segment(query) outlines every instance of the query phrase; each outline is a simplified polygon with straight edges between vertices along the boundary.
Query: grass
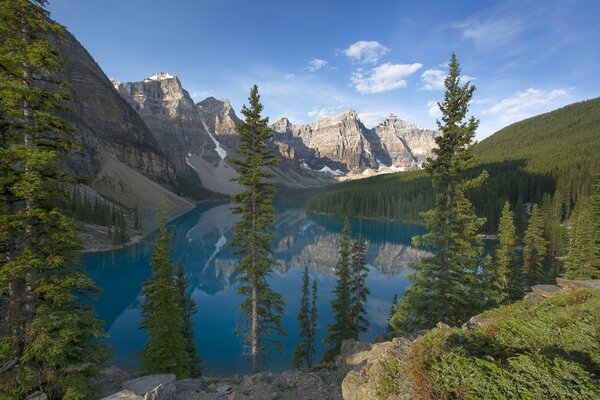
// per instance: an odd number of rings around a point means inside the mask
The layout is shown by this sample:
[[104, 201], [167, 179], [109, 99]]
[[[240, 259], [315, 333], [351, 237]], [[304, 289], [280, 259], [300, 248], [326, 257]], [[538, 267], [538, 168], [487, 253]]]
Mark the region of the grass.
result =
[[486, 312], [481, 315], [487, 322], [470, 330], [451, 328], [433, 330], [411, 344], [403, 359], [383, 366], [383, 372], [377, 377], [382, 399], [396, 392], [402, 384], [408, 381], [420, 398], [479, 399], [600, 399], [600, 291], [580, 290], [575, 292], [560, 295], [539, 303], [526, 300]]

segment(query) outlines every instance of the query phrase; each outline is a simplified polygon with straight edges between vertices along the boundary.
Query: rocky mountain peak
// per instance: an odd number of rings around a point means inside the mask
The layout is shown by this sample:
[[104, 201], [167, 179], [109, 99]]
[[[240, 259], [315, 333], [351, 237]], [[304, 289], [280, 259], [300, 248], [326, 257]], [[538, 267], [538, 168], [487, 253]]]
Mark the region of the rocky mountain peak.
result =
[[147, 78], [146, 77], [145, 81], [161, 81], [171, 79], [177, 79], [177, 77], [167, 72], [159, 72], [151, 75]]
[[[210, 131], [214, 133], [218, 136], [225, 135], [231, 135], [235, 134], [236, 125], [242, 121], [237, 116], [229, 100], [230, 99], [217, 99], [211, 96], [197, 103], [196, 106], [202, 115]], [[235, 147], [237, 142], [230, 138], [227, 139], [229, 145]]]
[[379, 125], [392, 127], [395, 129], [400, 129], [398, 130], [407, 129], [418, 129], [415, 125], [400, 118], [396, 115], [392, 113]]

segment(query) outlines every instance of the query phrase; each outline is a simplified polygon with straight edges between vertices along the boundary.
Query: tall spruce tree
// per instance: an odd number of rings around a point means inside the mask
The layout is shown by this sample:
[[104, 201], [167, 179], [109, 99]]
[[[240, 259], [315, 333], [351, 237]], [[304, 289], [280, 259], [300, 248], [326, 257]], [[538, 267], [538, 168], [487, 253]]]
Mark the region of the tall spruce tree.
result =
[[542, 282], [544, 277], [544, 263], [547, 253], [548, 243], [544, 236], [544, 223], [541, 211], [537, 204], [533, 204], [529, 221], [523, 240], [524, 248], [523, 252], [524, 260], [524, 272], [527, 283], [531, 286]]
[[340, 242], [340, 247], [338, 261], [335, 268], [335, 272], [337, 279], [334, 291], [334, 298], [331, 303], [334, 318], [334, 322], [328, 325], [328, 330], [325, 342], [328, 346], [324, 356], [324, 361], [332, 361], [339, 353], [341, 349], [341, 345], [344, 340], [355, 338], [353, 324], [351, 286], [352, 282], [352, 272], [351, 268], [352, 256], [351, 230], [348, 218], [345, 217]]
[[569, 244], [567, 257], [565, 261], [565, 277], [572, 279], [600, 279], [600, 169], [593, 175], [591, 187], [591, 192], [589, 197], [579, 197], [577, 203], [570, 219]]
[[77, 251], [79, 245], [73, 220], [56, 206], [66, 199], [61, 187], [70, 180], [59, 171], [58, 163], [66, 153], [78, 147], [72, 127], [62, 116], [68, 111], [64, 103], [69, 97], [68, 85], [56, 78], [62, 67], [61, 56], [50, 40], [62, 40], [64, 32], [62, 27], [50, 20], [43, 0], [5, 0], [0, 3], [0, 192], [3, 201], [0, 207], [0, 342], [0, 398], [20, 399], [37, 390], [44, 392], [51, 398], [82, 398], [90, 395], [88, 378], [107, 354], [100, 338], [104, 333], [89, 301], [97, 290], [79, 262]]
[[188, 351], [188, 341], [184, 334], [185, 329], [184, 310], [175, 275], [175, 265], [170, 256], [170, 235], [167, 228], [168, 216], [166, 201], [163, 201], [161, 213], [158, 220], [159, 231], [154, 241], [150, 264], [152, 273], [150, 278], [144, 283], [142, 290], [145, 300], [141, 308], [143, 320], [141, 326], [146, 332], [148, 339], [140, 355], [141, 361], [141, 370], [145, 374], [174, 373], [178, 379], [192, 376], [192, 366], [194, 361]]
[[314, 344], [316, 339], [318, 326], [318, 309], [317, 305], [318, 293], [317, 280], [314, 276], [312, 284], [311, 302], [310, 317], [310, 336], [312, 351], [308, 353], [308, 358], [307, 367], [310, 368], [312, 367], [313, 363]]
[[517, 258], [516, 247], [516, 229], [514, 224], [508, 200], [504, 205], [501, 216], [498, 229], [498, 243], [494, 255], [495, 266], [498, 279], [497, 280], [499, 288], [506, 298], [511, 301], [521, 299], [523, 294], [522, 285], [522, 271]]
[[187, 288], [187, 284], [182, 263], [179, 262], [177, 267], [176, 282], [176, 286], [178, 294], [178, 299], [181, 305], [183, 324], [182, 333], [186, 343], [185, 349], [189, 357], [190, 363], [190, 375], [193, 377], [199, 377], [202, 373], [202, 362], [197, 350], [195, 338], [195, 332], [193, 318], [197, 311], [196, 303], [190, 296], [186, 294]]
[[591, 272], [588, 276], [592, 279], [600, 279], [600, 203], [600, 166], [597, 166], [592, 178], [590, 196], [591, 219], [593, 240], [592, 260], [593, 260], [591, 267]]
[[432, 256], [425, 257], [419, 264], [413, 266], [415, 271], [410, 277], [412, 282], [402, 299], [391, 322], [394, 330], [408, 330], [418, 328], [430, 328], [440, 321], [453, 325], [462, 323], [494, 302], [497, 296], [492, 292], [491, 283], [485, 267], [487, 261], [483, 254], [482, 240], [477, 232], [485, 220], [476, 216], [472, 205], [465, 195], [465, 191], [481, 185], [487, 177], [486, 171], [474, 179], [466, 180], [464, 174], [474, 163], [471, 147], [478, 122], [473, 116], [465, 122], [474, 88], [470, 82], [460, 85], [460, 66], [453, 52], [449, 66], [449, 73], [445, 80], [446, 91], [443, 102], [437, 103], [443, 115], [437, 123], [442, 134], [435, 139], [437, 146], [433, 151], [436, 157], [429, 160], [426, 169], [433, 179], [433, 184], [436, 191], [435, 207], [422, 214], [429, 232], [413, 239], [415, 245], [424, 247], [433, 252]]
[[359, 234], [357, 238], [354, 242], [352, 249], [351, 274], [351, 287], [350, 285], [351, 299], [352, 327], [354, 334], [354, 339], [359, 341], [359, 336], [361, 332], [366, 332], [369, 326], [369, 322], [366, 317], [366, 307], [367, 297], [370, 293], [369, 289], [366, 285], [366, 278], [368, 277], [369, 271], [365, 261], [367, 246], [365, 239]]
[[297, 319], [299, 328], [298, 333], [298, 339], [294, 353], [293, 360], [294, 367], [299, 368], [305, 365], [310, 368], [310, 363], [311, 357], [314, 352], [314, 345], [312, 331], [312, 318], [310, 306], [310, 292], [308, 267], [304, 266], [302, 289], [300, 303], [300, 308]]
[[267, 279], [276, 263], [273, 257], [273, 248], [275, 211], [273, 204], [275, 189], [270, 179], [274, 175], [266, 169], [278, 163], [272, 151], [272, 132], [268, 125], [268, 119], [261, 116], [263, 106], [260, 102], [257, 85], [251, 88], [248, 107], [244, 106], [241, 110], [246, 119], [238, 125], [239, 143], [237, 151], [241, 158], [232, 161], [238, 173], [237, 182], [246, 189], [232, 198], [238, 204], [231, 210], [241, 218], [235, 225], [234, 234], [231, 244], [240, 260], [236, 270], [238, 287], [236, 292], [245, 298], [240, 306], [245, 319], [239, 328], [246, 344], [245, 351], [252, 359], [252, 371], [257, 372], [266, 361], [270, 345], [280, 352], [281, 346], [276, 336], [286, 336], [281, 321], [284, 310], [283, 298], [269, 286]]

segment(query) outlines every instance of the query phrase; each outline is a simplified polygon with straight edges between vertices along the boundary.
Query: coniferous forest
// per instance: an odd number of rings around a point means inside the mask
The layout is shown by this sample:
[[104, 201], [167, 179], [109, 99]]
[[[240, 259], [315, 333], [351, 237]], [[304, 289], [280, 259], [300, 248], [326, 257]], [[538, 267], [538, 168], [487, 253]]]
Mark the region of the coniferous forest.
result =
[[[170, 73], [159, 73], [128, 87], [156, 87], [161, 96], [175, 88], [178, 102], [169, 112], [189, 107], [165, 140], [152, 136], [152, 117], [165, 123], [167, 112], [141, 113], [122, 96], [117, 102], [127, 113], [124, 124], [133, 134], [101, 156], [77, 128], [73, 86], [82, 78], [67, 80], [64, 44], [72, 39], [63, 26], [50, 19], [47, 0], [4, 0], [0, 2], [0, 400], [95, 399], [109, 386], [108, 399], [176, 400], [181, 399], [293, 398], [297, 395], [327, 399], [600, 399], [600, 98], [581, 102], [511, 124], [478, 143], [474, 141], [481, 122], [472, 110], [477, 90], [453, 51], [441, 74], [443, 84], [430, 158], [414, 170], [328, 185], [346, 172], [330, 168], [314, 148], [285, 146], [277, 137], [295, 138], [287, 116], [271, 126], [257, 84], [252, 85], [239, 121], [227, 101], [211, 97], [197, 104]], [[364, 79], [369, 64], [374, 75], [394, 65], [377, 63], [390, 49], [362, 40], [342, 53], [359, 66], [351, 81]], [[119, 176], [120, 195], [94, 187], [71, 162], [89, 156], [99, 180]], [[199, 116], [194, 127], [206, 135], [200, 139], [182, 135], [186, 145], [197, 139], [195, 152], [174, 163], [177, 130]], [[109, 335], [121, 335], [120, 351], [142, 337], [143, 345], [122, 370], [111, 352]], [[104, 254], [85, 257], [83, 238], [91, 226], [114, 246]], [[123, 247], [143, 234], [141, 213], [157, 213], [156, 230], [129, 252]], [[211, 350], [236, 362], [226, 377], [211, 376]], [[109, 306], [99, 298], [107, 280], [119, 284], [107, 296], [118, 305], [108, 311], [108, 325], [97, 316]], [[198, 164], [235, 188], [226, 194], [193, 184], [219, 185]], [[233, 356], [221, 347], [225, 328], [237, 339]], [[329, 120], [364, 128], [353, 111]], [[361, 83], [358, 93], [378, 94], [384, 86]], [[110, 95], [127, 96], [122, 82], [111, 80]], [[327, 61], [314, 59], [303, 72], [330, 68]], [[285, 361], [285, 372], [271, 372], [273, 358]], [[194, 193], [208, 194], [202, 200], [226, 199], [230, 202], [200, 203]], [[395, 221], [363, 228], [365, 219]], [[355, 58], [362, 45], [371, 49], [367, 59]], [[155, 112], [172, 98], [149, 102]], [[266, 83], [263, 95], [275, 97], [273, 84]], [[286, 172], [295, 183], [288, 188], [281, 179]], [[295, 208], [276, 205], [276, 199], [288, 200]], [[311, 167], [296, 151], [317, 160]], [[401, 75], [394, 88], [408, 84]], [[285, 339], [292, 326], [292, 347]], [[315, 193], [300, 210], [296, 205]], [[137, 337], [128, 330], [135, 321]], [[423, 64], [400, 67], [418, 70]]]

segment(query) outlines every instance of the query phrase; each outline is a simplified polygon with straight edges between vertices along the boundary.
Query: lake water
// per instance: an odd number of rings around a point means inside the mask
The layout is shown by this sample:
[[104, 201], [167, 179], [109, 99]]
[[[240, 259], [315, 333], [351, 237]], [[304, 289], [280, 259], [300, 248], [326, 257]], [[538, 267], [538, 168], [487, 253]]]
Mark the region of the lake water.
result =
[[[236, 261], [228, 244], [235, 219], [230, 212], [231, 204], [204, 204], [173, 221], [169, 226], [172, 236], [172, 258], [182, 260], [191, 296], [196, 302], [199, 311], [194, 317], [197, 345], [203, 361], [204, 372], [208, 375], [243, 373], [249, 372], [249, 360], [241, 354], [242, 343], [234, 331], [239, 317], [240, 298], [236, 295], [234, 282]], [[292, 356], [297, 337], [297, 321], [303, 266], [308, 265], [311, 277], [318, 278], [318, 333], [315, 360], [320, 360], [324, 350], [323, 339], [332, 317], [330, 303], [335, 282], [333, 268], [336, 263], [342, 222], [339, 218], [307, 215], [303, 209], [294, 209], [278, 206], [275, 247], [280, 265], [268, 280], [273, 288], [283, 296], [286, 306], [283, 324], [288, 334], [282, 341], [285, 348], [283, 357], [276, 354], [271, 355], [270, 369], [274, 371], [290, 368]], [[102, 290], [96, 304], [97, 312], [110, 336], [108, 340], [113, 349], [113, 363], [124, 366], [137, 366], [137, 355], [144, 345], [146, 337], [140, 326], [141, 286], [150, 275], [149, 261], [152, 235], [148, 241], [120, 250], [83, 255], [82, 259], [96, 283]], [[360, 337], [364, 340], [371, 340], [386, 330], [393, 294], [401, 296], [407, 283], [408, 265], [423, 256], [424, 252], [411, 246], [411, 237], [424, 231], [422, 226], [395, 223], [357, 220], [351, 222], [353, 238], [360, 232], [368, 241], [367, 260], [370, 270], [367, 284], [371, 291], [367, 306], [370, 329]]]

